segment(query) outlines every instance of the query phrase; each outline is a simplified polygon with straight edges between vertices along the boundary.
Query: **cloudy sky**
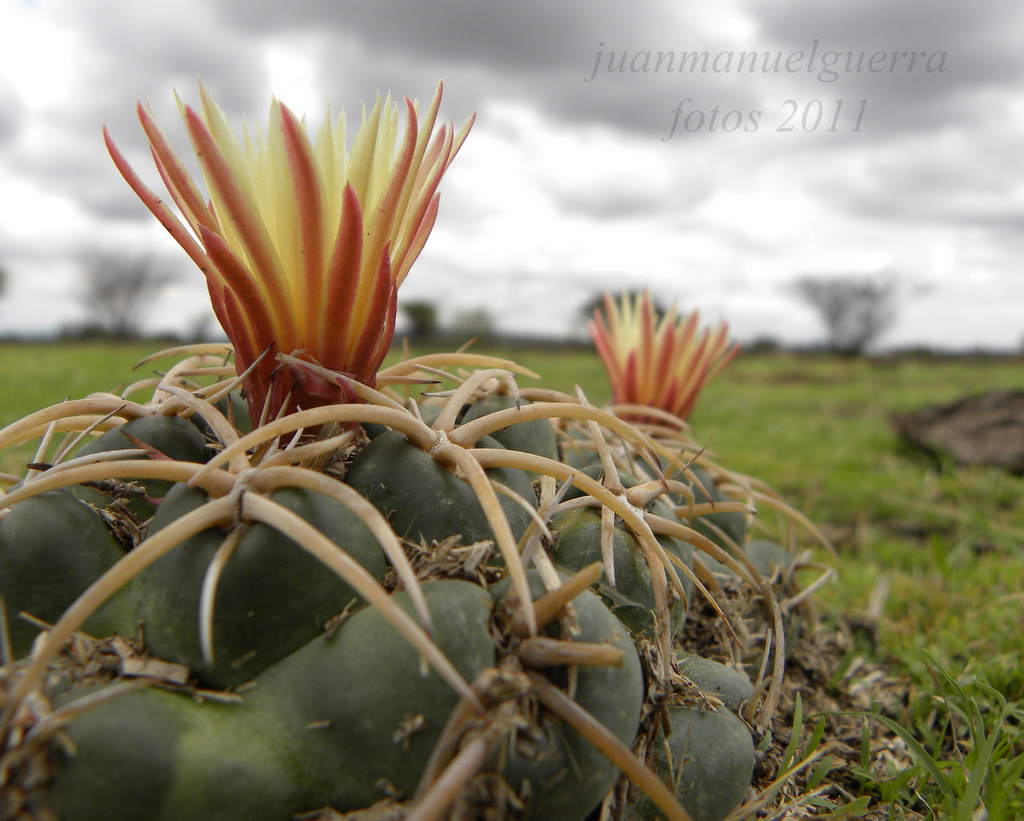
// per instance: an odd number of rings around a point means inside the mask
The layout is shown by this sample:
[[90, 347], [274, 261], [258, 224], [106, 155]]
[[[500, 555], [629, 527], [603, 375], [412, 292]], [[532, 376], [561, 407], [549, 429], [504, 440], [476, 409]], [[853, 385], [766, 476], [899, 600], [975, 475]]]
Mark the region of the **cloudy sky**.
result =
[[172, 94], [194, 103], [200, 77], [233, 123], [265, 121], [272, 93], [317, 126], [327, 102], [353, 116], [379, 92], [426, 100], [443, 77], [442, 115], [459, 123], [476, 110], [477, 124], [444, 182], [438, 225], [403, 289], [403, 299], [432, 299], [444, 305], [444, 319], [485, 306], [506, 330], [564, 333], [579, 329], [579, 306], [601, 289], [649, 286], [665, 300], [728, 321], [740, 340], [771, 337], [802, 344], [823, 338], [818, 318], [794, 296], [791, 284], [799, 275], [853, 272], [898, 277], [908, 297], [885, 343], [1018, 348], [1024, 339], [1024, 55], [1024, 6], [1017, 0], [836, 0], [770, 0], [587, 2], [580, 0], [345, 0], [176, 0], [0, 0], [0, 263], [9, 277], [0, 305], [0, 333], [47, 333], [82, 319], [76, 293], [83, 248], [157, 255], [176, 272], [146, 318], [151, 329], [192, 327], [209, 315], [201, 276], [129, 190], [112, 165], [100, 138], [103, 124], [150, 185], [160, 188], [133, 108], [147, 98], [176, 146], [188, 150]]

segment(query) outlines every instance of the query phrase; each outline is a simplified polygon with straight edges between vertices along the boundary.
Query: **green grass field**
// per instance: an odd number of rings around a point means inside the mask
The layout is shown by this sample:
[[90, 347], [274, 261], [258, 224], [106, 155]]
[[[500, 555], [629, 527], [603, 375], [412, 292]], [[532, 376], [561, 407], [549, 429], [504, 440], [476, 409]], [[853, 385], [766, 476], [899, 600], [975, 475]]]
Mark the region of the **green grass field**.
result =
[[[1017, 802], [1023, 802], [1019, 770], [1024, 769], [1024, 637], [1024, 480], [995, 470], [955, 468], [929, 459], [902, 445], [889, 424], [890, 413], [985, 390], [1024, 386], [1024, 361], [1016, 359], [899, 359], [876, 361], [780, 353], [740, 356], [706, 389], [691, 420], [696, 436], [730, 469], [762, 479], [822, 527], [836, 546], [839, 580], [820, 596], [823, 609], [878, 621], [874, 644], [865, 649], [912, 682], [907, 721], [917, 735], [930, 733], [944, 681], [929, 665], [929, 657], [952, 676], [980, 717], [980, 727], [1000, 732], [1009, 743], [993, 749], [982, 770], [999, 770], [1016, 782]], [[6, 345], [0, 347], [0, 427], [44, 405], [97, 390], [110, 390], [147, 374], [131, 375], [130, 367], [154, 345]], [[586, 352], [494, 351], [540, 373], [542, 385], [570, 392], [578, 383], [595, 405], [607, 401], [609, 393], [598, 358]], [[963, 771], [968, 786], [989, 777], [952, 752], [941, 770]], [[2, 454], [0, 470], [17, 473], [28, 453]], [[923, 801], [909, 792], [906, 806]], [[984, 746], [982, 737], [967, 745]]]
[[1024, 696], [1021, 619], [1024, 600], [1024, 480], [994, 469], [966, 469], [940, 464], [906, 447], [888, 422], [891, 413], [976, 392], [1024, 385], [1023, 363], [1014, 359], [869, 361], [787, 356], [739, 358], [705, 393], [691, 422], [729, 467], [766, 480], [828, 532], [839, 551], [841, 575], [835, 599], [844, 610], [866, 610], [871, 591], [884, 579], [890, 585], [881, 630], [885, 645], [901, 659], [911, 660], [926, 648], [955, 669], [971, 663], [988, 669], [996, 684], [1014, 699]]

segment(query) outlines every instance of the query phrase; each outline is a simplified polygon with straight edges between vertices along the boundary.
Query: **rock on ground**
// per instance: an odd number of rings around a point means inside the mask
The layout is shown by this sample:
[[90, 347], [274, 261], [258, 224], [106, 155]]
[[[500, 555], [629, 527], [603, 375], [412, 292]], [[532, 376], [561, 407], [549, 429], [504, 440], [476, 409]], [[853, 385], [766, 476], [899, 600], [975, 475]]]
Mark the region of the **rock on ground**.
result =
[[979, 465], [998, 467], [1017, 474], [1024, 474], [1024, 391], [1010, 390], [968, 396], [946, 404], [934, 405], [912, 411], [893, 414], [892, 422], [899, 435], [913, 445], [936, 455], [946, 455], [958, 464], [970, 466]]

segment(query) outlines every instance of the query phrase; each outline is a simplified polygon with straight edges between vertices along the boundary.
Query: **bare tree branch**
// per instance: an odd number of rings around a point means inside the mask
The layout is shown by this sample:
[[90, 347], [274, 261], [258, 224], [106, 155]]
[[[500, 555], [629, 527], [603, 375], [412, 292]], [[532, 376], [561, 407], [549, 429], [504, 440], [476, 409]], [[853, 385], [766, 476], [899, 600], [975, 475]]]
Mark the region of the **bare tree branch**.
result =
[[117, 338], [128, 338], [138, 336], [155, 296], [174, 278], [167, 267], [148, 254], [121, 254], [105, 250], [92, 250], [82, 254], [83, 278], [78, 300], [89, 317], [89, 324]]
[[855, 274], [845, 274], [840, 276], [804, 276], [793, 284], [797, 293], [817, 313], [825, 325], [830, 349], [847, 356], [861, 354], [895, 322], [898, 285], [892, 278]]

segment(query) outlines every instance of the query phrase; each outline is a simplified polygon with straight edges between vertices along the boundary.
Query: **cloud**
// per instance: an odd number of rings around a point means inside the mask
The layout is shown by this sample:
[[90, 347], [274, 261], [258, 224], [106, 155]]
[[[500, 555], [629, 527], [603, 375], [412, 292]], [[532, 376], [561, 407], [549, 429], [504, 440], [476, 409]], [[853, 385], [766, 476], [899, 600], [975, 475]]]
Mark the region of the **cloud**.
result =
[[386, 59], [399, 55], [421, 61], [484, 66], [491, 70], [533, 68], [551, 69], [574, 65], [573, 51], [575, 42], [598, 42], [615, 28], [628, 37], [649, 31], [649, 20], [661, 18], [669, 5], [663, 0], [639, 0], [625, 13], [615, 7], [597, 7], [581, 0], [550, 3], [543, 0], [523, 0], [515, 4], [466, 0], [442, 0], [411, 4], [398, 0], [360, 0], [328, 8], [319, 0], [295, 0], [287, 5], [271, 0], [257, 0], [246, 4], [245, 14], [238, 14], [238, 6], [228, 0], [213, 0], [224, 28], [253, 32], [292, 31], [314, 27], [375, 44]]
[[0, 76], [0, 146], [10, 142], [16, 137], [20, 129], [25, 109], [25, 104], [13, 87], [4, 77]]
[[[1024, 63], [1016, 33], [1024, 22], [1024, 7], [995, 0], [986, 0], [968, 5], [952, 0], [936, 0], [925, 5], [872, 0], [862, 3], [809, 3], [798, 0], [768, 0], [756, 6], [760, 33], [768, 41], [790, 49], [806, 48], [816, 39], [823, 49], [855, 53], [854, 66], [860, 54], [866, 54], [865, 68], [829, 86], [854, 95], [870, 97], [873, 135], [930, 131], [983, 114], [987, 101], [977, 95], [980, 90], [1017, 90]], [[879, 72], [867, 70], [871, 55], [885, 51], [890, 58], [878, 62]], [[911, 51], [923, 55], [912, 63]]]
[[[1024, 295], [1013, 291], [1023, 215], [1024, 57], [1018, 43], [1024, 7], [997, 0], [914, 3], [788, 0], [724, 0], [713, 5], [647, 0], [629, 3], [451, 0], [369, 2], [182, 0], [170, 7], [133, 0], [42, 0], [0, 6], [0, 259], [18, 282], [6, 299], [15, 300], [42, 271], [70, 271], [67, 253], [85, 238], [137, 247], [150, 243], [188, 263], [118, 176], [101, 142], [103, 124], [150, 186], [163, 191], [135, 114], [135, 100], [149, 100], [174, 146], [190, 153], [173, 95], [195, 104], [200, 76], [233, 124], [265, 122], [271, 92], [317, 124], [327, 100], [353, 118], [379, 92], [429, 99], [439, 78], [446, 80], [442, 116], [458, 123], [477, 110], [475, 130], [446, 178], [437, 228], [406, 288], [460, 300], [478, 298], [504, 307], [512, 322], [552, 326], [596, 288], [649, 283], [689, 305], [706, 305], [761, 330], [758, 305], [772, 318], [785, 314], [778, 286], [804, 270], [883, 256], [906, 272], [970, 271], [979, 301], [1002, 289], [1008, 302], [1024, 311]], [[945, 52], [941, 71], [921, 57], [913, 70], [852, 71], [829, 82], [808, 67], [810, 49], [854, 53]], [[682, 61], [705, 52], [722, 60], [748, 52], [796, 60], [797, 71], [743, 71], [726, 62], [702, 71]], [[42, 322], [4, 303], [5, 321]], [[750, 124], [756, 111], [756, 131], [726, 131], [728, 123]]]

